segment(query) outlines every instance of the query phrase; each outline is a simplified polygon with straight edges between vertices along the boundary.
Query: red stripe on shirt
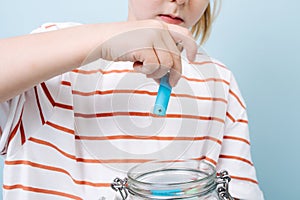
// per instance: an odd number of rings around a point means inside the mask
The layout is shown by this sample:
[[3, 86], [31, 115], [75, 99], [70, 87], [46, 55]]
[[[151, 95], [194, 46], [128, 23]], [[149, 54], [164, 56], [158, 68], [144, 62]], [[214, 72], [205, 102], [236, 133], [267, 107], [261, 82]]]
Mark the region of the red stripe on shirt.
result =
[[152, 96], [158, 95], [157, 94], [157, 92], [153, 92], [142, 90], [114, 90], [98, 91], [100, 90], [89, 92], [84, 92], [73, 90], [72, 89], [72, 94], [84, 96], [100, 95], [115, 94], [146, 94]]
[[200, 156], [202, 157], [191, 159], [194, 160], [198, 160], [199, 161], [204, 160], [208, 161], [214, 165], [215, 167], [217, 164], [218, 163], [214, 160], [206, 156]]
[[238, 96], [239, 95], [235, 94], [232, 90], [229, 90], [229, 93], [236, 98], [240, 105], [245, 109], [246, 109], [246, 107], [242, 102]]
[[35, 94], [36, 98], [37, 106], [38, 104], [38, 109], [39, 111], [42, 124], [43, 126], [45, 124], [45, 120], [42, 110], [38, 94], [37, 87], [34, 87]]
[[68, 110], [73, 110], [73, 106], [60, 103], [55, 102], [55, 106], [61, 108]]
[[73, 110], [73, 106], [60, 103], [55, 102], [55, 101], [51, 95], [44, 81], [43, 83], [41, 83], [42, 88], [45, 94], [53, 107], [56, 107], [54, 106], [61, 108], [69, 110]]
[[[109, 163], [113, 164], [126, 163], [142, 163], [152, 161], [151, 159], [105, 159], [107, 160], [101, 159], [89, 159], [79, 158], [74, 155], [69, 154], [63, 151], [56, 146], [50, 143], [49, 142], [34, 138], [31, 137], [30, 139], [29, 137], [29, 141], [33, 142], [37, 144], [43, 145], [49, 147], [50, 147], [56, 150], [64, 156], [70, 159], [75, 160], [77, 161], [75, 162], [92, 163], [96, 163], [94, 164], [103, 163]], [[199, 158], [195, 158], [194, 160], [206, 160], [210, 162], [215, 165], [216, 165], [217, 162], [205, 156], [203, 156]]]
[[[122, 73], [126, 72], [126, 73], [130, 72], [137, 73], [136, 71], [127, 69], [121, 70], [111, 70], [107, 71], [100, 69], [92, 70], [76, 69], [75, 69], [71, 72], [82, 74], [93, 74], [97, 73], [106, 74], [118, 73]], [[199, 65], [214, 64], [220, 67], [227, 69], [227, 67], [219, 63], [211, 61], [205, 61], [201, 62], [190, 62], [189, 64]]]
[[210, 64], [214, 64], [220, 67], [227, 69], [227, 67], [219, 63], [212, 61], [203, 61], [201, 62], [189, 62], [189, 64], [200, 65]]
[[45, 94], [53, 107], [55, 106], [55, 102], [50, 93], [44, 81], [42, 84], [41, 82], [41, 86]]
[[75, 160], [76, 160], [76, 156], [74, 155], [72, 155], [63, 151], [56, 146], [47, 141], [41, 140], [36, 138], [30, 137], [28, 140], [37, 144], [43, 145], [48, 147], [52, 147], [50, 148], [54, 149], [64, 156], [70, 159]]
[[72, 72], [82, 74], [87, 74], [85, 75], [98, 73], [105, 74], [120, 73], [127, 73], [132, 72], [137, 73], [133, 70], [127, 70], [129, 69], [121, 70], [113, 70], [105, 71], [100, 69], [94, 70], [87, 70], [79, 69], [76, 69], [72, 70]]
[[65, 86], [71, 86], [71, 82], [67, 81], [61, 81], [61, 84]]
[[237, 119], [236, 122], [243, 123], [244, 123], [248, 124], [248, 120], [241, 119]]
[[193, 141], [210, 140], [215, 142], [221, 145], [222, 143], [222, 141], [216, 138], [208, 136], [198, 137], [171, 137], [165, 136], [167, 137], [159, 136], [139, 136], [123, 135], [105, 136], [80, 136], [76, 135], [75, 138], [78, 140], [149, 140], [168, 141], [174, 141], [172, 140], [181, 141]]
[[196, 82], [211, 82], [209, 81], [220, 82], [227, 84], [225, 85], [229, 85], [231, 84], [227, 81], [223, 79], [212, 78], [202, 79], [190, 78], [182, 75], [182, 79], [183, 78], [189, 81]]
[[242, 119], [236, 119], [228, 112], [226, 112], [226, 116], [233, 122], [236, 123], [234, 122], [244, 123], [248, 124], [248, 120]]
[[33, 187], [29, 186], [25, 186], [20, 184], [16, 184], [14, 185], [3, 185], [3, 189], [8, 190], [20, 189], [23, 190], [37, 193], [41, 193], [49, 195], [49, 194], [52, 195], [64, 197], [76, 200], [81, 200], [83, 199], [79, 197], [74, 195], [58, 191], [46, 189]]
[[231, 178], [234, 179], [245, 181], [251, 182], [255, 184], [259, 184], [257, 183], [259, 182], [253, 179], [244, 177], [234, 176], [230, 175]]
[[196, 96], [185, 94], [173, 94], [172, 92], [171, 96], [178, 97], [182, 97], [194, 99], [200, 100], [211, 101], [217, 101], [222, 102], [227, 104], [227, 100], [223, 99], [224, 98], [220, 98], [204, 97]]
[[226, 116], [233, 122], [235, 122], [236, 121], [234, 117], [228, 112], [226, 112]]
[[15, 136], [20, 126], [23, 114], [23, 108], [19, 119], [17, 123], [14, 128], [10, 134], [8, 141], [8, 145], [10, 143]]
[[[76, 70], [72, 70], [72, 72], [82, 74], [86, 74], [86, 75], [98, 73], [104, 74], [121, 73], [130, 73], [134, 72], [135, 74], [135, 71], [131, 70], [113, 70], [107, 71], [96, 69], [98, 70], [91, 70], [75, 69]], [[228, 85], [230, 85], [231, 84], [227, 81], [223, 79], [213, 78], [202, 79], [190, 78], [186, 76], [183, 75], [180, 77], [189, 81], [196, 82], [208, 82], [212, 81], [217, 82], [222, 82]]]
[[66, 175], [71, 178], [74, 183], [78, 185], [86, 185], [94, 187], [107, 187], [110, 185], [107, 183], [96, 183], [82, 180], [78, 180], [74, 179], [70, 173], [66, 170], [61, 168], [47, 165], [37, 163], [25, 160], [17, 160], [13, 161], [5, 161], [5, 164], [8, 165], [14, 165], [12, 166], [21, 165], [27, 165], [33, 167], [50, 171], [62, 173]]
[[[200, 161], [205, 160], [210, 162], [211, 164], [216, 165], [217, 163], [216, 161], [206, 156], [202, 156], [197, 158], [192, 158], [189, 160]], [[161, 160], [158, 162], [163, 163], [175, 163], [180, 162], [184, 162], [187, 160], [177, 159], [175, 160], [167, 160], [161, 161]]]
[[23, 145], [25, 143], [26, 139], [25, 133], [23, 125], [23, 123], [21, 120], [20, 129], [21, 143]]
[[[142, 116], [140, 117], [148, 116], [160, 118], [163, 118], [161, 117], [148, 112], [112, 112], [110, 113], [97, 113], [93, 114], [75, 113], [74, 115], [75, 117], [90, 118], [111, 117], [116, 116]], [[217, 121], [222, 123], [226, 123], [225, 122], [224, 120], [220, 118], [214, 117], [208, 116], [210, 117], [203, 116], [199, 116], [183, 114], [168, 114], [164, 117], [167, 118], [179, 118], [192, 119], [210, 121]]]
[[250, 145], [250, 142], [247, 140], [243, 138], [236, 137], [232, 136], [224, 136], [223, 139], [234, 140], [243, 142], [249, 145]]
[[105, 160], [95, 159], [91, 159], [79, 158], [74, 155], [67, 153], [60, 149], [56, 146], [50, 143], [49, 142], [34, 138], [30, 138], [29, 141], [34, 142], [34, 143], [46, 146], [56, 150], [64, 156], [77, 162], [90, 163], [97, 163], [95, 164], [104, 163], [141, 163], [145, 162], [150, 161], [152, 160], [146, 159], [111, 159]]
[[247, 159], [236, 156], [226, 155], [220, 155], [219, 158], [226, 159], [230, 159], [237, 160], [247, 163], [252, 166], [253, 166], [253, 163], [248, 160]]
[[71, 129], [61, 126], [49, 121], [47, 121], [46, 124], [54, 128], [64, 132], [69, 133], [73, 135], [75, 134], [75, 131]]
[[46, 29], [56, 26], [56, 24], [52, 24], [45, 26], [45, 30]]
[[[157, 94], [157, 92], [152, 92], [144, 90], [114, 90], [98, 91], [100, 90], [89, 92], [84, 92], [80, 91], [72, 90], [72, 94], [83, 96], [101, 95], [116, 94], [146, 94], [150, 96], [156, 96]], [[194, 99], [210, 101], [218, 101], [222, 102], [227, 103], [227, 100], [221, 98], [203, 97], [190, 95], [188, 94], [176, 94], [172, 93], [171, 96], [174, 97], [181, 97]]]

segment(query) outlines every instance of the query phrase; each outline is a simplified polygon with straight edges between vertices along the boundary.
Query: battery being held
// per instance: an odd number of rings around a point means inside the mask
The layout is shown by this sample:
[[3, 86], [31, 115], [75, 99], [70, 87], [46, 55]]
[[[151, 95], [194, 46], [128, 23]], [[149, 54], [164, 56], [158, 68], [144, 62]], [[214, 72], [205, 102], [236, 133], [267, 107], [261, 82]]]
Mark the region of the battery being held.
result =
[[171, 93], [172, 89], [172, 88], [169, 83], [169, 74], [166, 74], [165, 76], [160, 79], [160, 85], [158, 90], [156, 99], [154, 107], [153, 114], [160, 116], [165, 116], [166, 114], [167, 109]]

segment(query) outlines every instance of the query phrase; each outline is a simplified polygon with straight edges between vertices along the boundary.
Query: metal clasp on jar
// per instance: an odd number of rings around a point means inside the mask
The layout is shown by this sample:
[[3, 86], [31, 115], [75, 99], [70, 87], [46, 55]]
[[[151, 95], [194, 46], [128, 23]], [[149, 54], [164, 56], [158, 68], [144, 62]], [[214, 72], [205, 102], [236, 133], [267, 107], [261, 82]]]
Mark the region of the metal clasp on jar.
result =
[[229, 183], [231, 180], [231, 179], [227, 171], [224, 170], [220, 172], [220, 173], [217, 177], [217, 183], [218, 185], [217, 189], [218, 195], [221, 200], [234, 200], [234, 198], [230, 195], [229, 190]]
[[128, 179], [126, 178], [123, 179], [123, 180], [119, 178], [115, 178], [112, 184], [111, 185], [112, 189], [113, 189], [117, 192], [119, 192], [123, 200], [126, 200], [128, 196], [128, 193], [126, 187]]

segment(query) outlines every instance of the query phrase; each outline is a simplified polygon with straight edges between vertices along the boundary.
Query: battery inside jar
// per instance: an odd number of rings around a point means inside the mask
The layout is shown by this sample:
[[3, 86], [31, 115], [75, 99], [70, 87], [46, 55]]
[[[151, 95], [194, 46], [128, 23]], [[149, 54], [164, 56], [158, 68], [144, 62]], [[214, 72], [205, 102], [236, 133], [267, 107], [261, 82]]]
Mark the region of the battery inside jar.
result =
[[132, 195], [142, 197], [148, 199], [178, 199], [198, 197], [206, 195], [215, 190], [216, 186], [215, 177], [215, 170], [213, 166], [205, 162], [192, 160], [186, 160], [182, 161], [171, 162], [163, 161], [158, 161], [141, 164], [131, 169], [128, 173], [128, 182], [127, 189]]

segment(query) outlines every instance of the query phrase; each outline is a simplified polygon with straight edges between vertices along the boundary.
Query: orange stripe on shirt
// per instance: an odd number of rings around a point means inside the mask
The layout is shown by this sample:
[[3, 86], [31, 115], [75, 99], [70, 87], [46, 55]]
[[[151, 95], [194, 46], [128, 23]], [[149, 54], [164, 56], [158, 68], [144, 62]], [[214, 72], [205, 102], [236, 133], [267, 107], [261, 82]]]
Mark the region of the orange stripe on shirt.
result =
[[231, 178], [239, 180], [251, 182], [255, 184], [259, 184], [257, 183], [259, 182], [253, 179], [244, 177], [234, 176], [230, 175]]
[[241, 119], [237, 119], [236, 121], [241, 123], [245, 123], [248, 124], [248, 120]]
[[8, 145], [10, 143], [15, 136], [20, 126], [22, 120], [23, 112], [24, 109], [23, 108], [19, 119], [17, 123], [14, 128], [10, 134], [8, 141]]
[[[87, 70], [79, 69], [75, 69], [71, 72], [82, 74], [87, 74], [85, 75], [99, 73], [104, 74], [121, 73], [135, 73], [135, 71], [133, 70], [114, 70], [106, 71], [98, 69], [96, 70]], [[181, 78], [185, 79], [189, 81], [198, 82], [208, 82], [213, 81], [218, 82], [222, 82], [228, 85], [230, 84], [229, 82], [223, 79], [214, 78], [200, 79], [191, 78], [182, 75]], [[211, 62], [205, 62], [208, 63], [213, 63]], [[221, 65], [219, 66], [224, 66], [222, 65]], [[214, 64], [216, 64], [215, 62]]]
[[50, 93], [44, 81], [43, 83], [42, 81], [41, 86], [46, 96], [53, 107], [55, 106], [55, 102]]
[[232, 90], [229, 90], [229, 93], [235, 97], [241, 106], [245, 109], [246, 109], [246, 107], [242, 102], [238, 96], [239, 95], [235, 94]]
[[114, 90], [98, 91], [100, 90], [89, 92], [84, 92], [73, 90], [72, 89], [72, 94], [74, 94], [84, 96], [100, 95], [115, 94], [146, 94], [152, 96], [158, 95], [157, 94], [157, 92], [153, 92], [142, 90]]
[[16, 184], [14, 185], [3, 185], [3, 189], [8, 190], [21, 189], [27, 191], [38, 193], [41, 193], [49, 195], [49, 194], [52, 195], [64, 197], [76, 200], [81, 200], [83, 199], [79, 197], [74, 195], [58, 191], [46, 189], [38, 188], [29, 186], [25, 186], [20, 184]]
[[34, 88], [36, 99], [37, 104], [41, 120], [43, 126], [45, 123], [45, 121], [41, 106], [38, 94], [37, 87], [35, 86]]
[[183, 75], [182, 74], [182, 78], [183, 78], [189, 81], [196, 82], [211, 82], [209, 81], [220, 82], [227, 84], [225, 85], [229, 85], [231, 84], [227, 81], [223, 79], [212, 78], [202, 79], [190, 78]]
[[24, 128], [22, 120], [20, 126], [20, 130], [21, 144], [23, 145], [25, 143], [26, 139]]
[[71, 82], [67, 81], [61, 81], [61, 84], [65, 86], [71, 86]]
[[80, 136], [76, 135], [75, 138], [79, 140], [149, 140], [168, 141], [174, 141], [172, 140], [181, 141], [193, 141], [210, 140], [216, 142], [221, 145], [222, 143], [222, 141], [216, 138], [208, 136], [198, 137], [171, 137], [165, 136], [167, 137], [159, 136], [139, 136], [123, 135], [105, 136]]
[[182, 97], [194, 99], [200, 100], [213, 101], [218, 101], [223, 102], [227, 104], [227, 100], [226, 100], [222, 98], [218, 98], [206, 97], [202, 97], [196, 96], [185, 94], [173, 94], [172, 92], [171, 96], [178, 97]]
[[13, 161], [5, 161], [5, 164], [8, 165], [14, 166], [19, 165], [27, 165], [33, 167], [50, 171], [62, 173], [66, 175], [71, 178], [74, 183], [80, 185], [86, 185], [94, 187], [107, 187], [110, 185], [107, 183], [96, 183], [82, 180], [78, 180], [74, 179], [68, 171], [64, 169], [52, 166], [41, 164], [25, 160], [17, 160]]
[[243, 142], [249, 145], [250, 145], [250, 142], [247, 140], [243, 138], [236, 137], [232, 136], [224, 136], [223, 139], [234, 140]]
[[56, 24], [52, 24], [45, 26], [45, 30], [46, 29], [56, 26]]
[[[110, 113], [97, 113], [93, 114], [77, 113], [74, 114], [75, 117], [88, 118], [97, 118], [104, 117], [123, 116], [139, 116], [143, 117], [145, 116], [149, 116], [157, 118], [164, 118], [148, 112], [112, 112]], [[208, 116], [201, 116], [182, 114], [168, 114], [164, 117], [167, 118], [177, 118], [192, 119], [208, 121], [217, 121], [222, 123], [226, 123], [225, 122], [223, 119], [215, 117]]]
[[47, 87], [44, 81], [43, 83], [41, 83], [42, 88], [46, 96], [53, 107], [57, 107], [69, 110], [73, 110], [73, 106], [60, 103], [56, 102], [55, 101], [51, 95], [50, 92]]
[[226, 112], [226, 116], [234, 123], [236, 122], [248, 124], [248, 120], [240, 119], [236, 119], [228, 112]]
[[219, 158], [226, 159], [230, 159], [237, 160], [247, 163], [252, 166], [253, 166], [253, 163], [248, 160], [247, 159], [236, 156], [226, 155], [220, 155]]
[[49, 121], [47, 121], [46, 124], [56, 129], [64, 132], [69, 133], [73, 135], [75, 134], [75, 131], [71, 129], [61, 126]]
[[[98, 91], [100, 90], [89, 92], [84, 92], [80, 91], [72, 90], [72, 94], [83, 96], [101, 95], [116, 94], [146, 94], [150, 96], [156, 96], [157, 94], [157, 92], [152, 92], [144, 90], [114, 90]], [[222, 102], [227, 103], [227, 100], [221, 98], [203, 97], [190, 95], [188, 94], [176, 94], [172, 93], [171, 96], [174, 97], [181, 97], [194, 99], [210, 101], [218, 101]]]
[[202, 157], [191, 159], [194, 160], [198, 160], [199, 161], [204, 160], [208, 161], [214, 165], [215, 167], [217, 164], [218, 163], [214, 160], [206, 156], [200, 156]]
[[[148, 159], [105, 159], [107, 160], [101, 159], [91, 159], [79, 158], [74, 155], [69, 154], [63, 151], [54, 145], [46, 141], [41, 140], [34, 138], [31, 137], [30, 139], [29, 137], [29, 141], [52, 148], [56, 150], [64, 156], [70, 159], [75, 160], [77, 161], [75, 162], [92, 163], [98, 164], [101, 163], [109, 163], [113, 164], [128, 163], [142, 163], [152, 161], [154, 160]], [[203, 156], [199, 158], [195, 158], [195, 160], [206, 160], [216, 165], [217, 162], [205, 156]]]
[[191, 62], [188, 64], [201, 65], [210, 64], [214, 64], [220, 67], [227, 69], [227, 67], [219, 63], [212, 61], [203, 61], [201, 62]]
[[118, 73], [122, 73], [135, 72], [134, 70], [127, 70], [129, 69], [121, 70], [113, 70], [105, 71], [100, 69], [94, 70], [87, 70], [79, 69], [76, 69], [72, 70], [72, 72], [82, 74], [93, 74], [97, 73], [106, 74]]
[[52, 147], [50, 148], [54, 149], [64, 156], [70, 159], [75, 160], [76, 160], [76, 156], [74, 155], [69, 154], [63, 151], [56, 146], [47, 141], [41, 140], [36, 138], [30, 137], [28, 140], [37, 144], [44, 145], [42, 146]]
[[74, 155], [67, 153], [60, 149], [56, 146], [50, 143], [49, 142], [34, 138], [30, 137], [29, 141], [48, 147], [52, 147], [50, 148], [54, 149], [64, 156], [77, 162], [90, 163], [97, 163], [95, 164], [104, 163], [142, 163], [147, 161], [151, 161], [152, 160], [146, 159], [111, 159], [105, 160], [95, 159], [91, 159], [79, 158]]
[[55, 106], [61, 108], [68, 110], [73, 110], [73, 106], [60, 103], [55, 102]]
[[236, 121], [234, 117], [228, 112], [226, 112], [226, 116], [233, 122], [235, 122]]

